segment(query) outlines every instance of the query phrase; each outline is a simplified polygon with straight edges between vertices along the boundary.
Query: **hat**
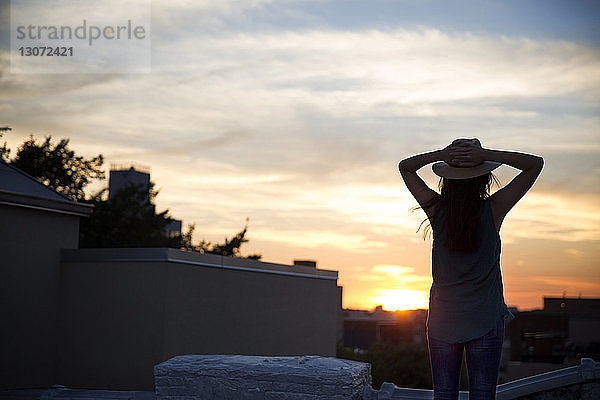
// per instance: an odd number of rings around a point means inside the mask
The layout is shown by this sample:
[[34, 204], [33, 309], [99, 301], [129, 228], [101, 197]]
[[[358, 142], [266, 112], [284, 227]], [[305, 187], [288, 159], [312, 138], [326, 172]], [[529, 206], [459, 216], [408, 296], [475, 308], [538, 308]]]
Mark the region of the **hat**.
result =
[[453, 167], [443, 161], [432, 164], [432, 168], [434, 173], [439, 176], [449, 179], [467, 179], [476, 177], [487, 174], [497, 168], [502, 163], [491, 161], [485, 161], [478, 165], [470, 167]]

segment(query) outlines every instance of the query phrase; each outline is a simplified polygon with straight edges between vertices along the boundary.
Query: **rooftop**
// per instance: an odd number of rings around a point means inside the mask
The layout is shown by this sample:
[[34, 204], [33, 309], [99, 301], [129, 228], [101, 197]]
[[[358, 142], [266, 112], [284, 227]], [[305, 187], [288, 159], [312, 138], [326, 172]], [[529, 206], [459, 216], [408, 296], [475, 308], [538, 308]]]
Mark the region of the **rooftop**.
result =
[[273, 263], [251, 259], [240, 258], [201, 253], [169, 248], [82, 248], [78, 249], [63, 249], [61, 253], [63, 263], [77, 262], [170, 262], [216, 268], [284, 275], [296, 276], [309, 278], [338, 280], [338, 271], [321, 269], [304, 265], [292, 265]]
[[[584, 358], [579, 365], [529, 377], [498, 385], [497, 390], [497, 400], [510, 400], [523, 399], [535, 394], [539, 398], [558, 398], [562, 400], [591, 399], [600, 391], [600, 362]], [[161, 400], [154, 392], [142, 391], [123, 391], [72, 389], [59, 386], [45, 389], [0, 390], [0, 400], [22, 400], [45, 399], [82, 400]], [[432, 400], [433, 394], [432, 390], [419, 389], [399, 388], [392, 384], [385, 382], [380, 390], [376, 391], [367, 386], [362, 400]], [[468, 400], [468, 392], [462, 390], [459, 395], [459, 400]], [[286, 357], [277, 357], [281, 359]]]
[[66, 214], [70, 214], [80, 216], [88, 216], [93, 208], [93, 206], [77, 202], [71, 198], [45, 185], [32, 176], [0, 159], [0, 204], [4, 204]]

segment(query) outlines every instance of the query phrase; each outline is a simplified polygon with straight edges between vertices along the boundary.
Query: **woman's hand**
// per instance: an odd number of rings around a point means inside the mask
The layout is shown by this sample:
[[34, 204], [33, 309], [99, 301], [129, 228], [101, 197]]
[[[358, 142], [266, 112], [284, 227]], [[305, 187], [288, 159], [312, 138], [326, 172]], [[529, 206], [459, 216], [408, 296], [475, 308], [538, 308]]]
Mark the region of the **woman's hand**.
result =
[[444, 149], [444, 154], [447, 154], [448, 160], [444, 159], [450, 166], [457, 167], [472, 167], [481, 164], [485, 159], [485, 150], [483, 149], [479, 140], [475, 138], [476, 139], [457, 139], [450, 145]]
[[456, 139], [449, 145], [443, 149], [442, 148], [441, 154], [442, 160], [448, 164], [453, 167], [458, 167], [462, 166], [461, 162], [463, 157], [467, 154], [469, 139]]

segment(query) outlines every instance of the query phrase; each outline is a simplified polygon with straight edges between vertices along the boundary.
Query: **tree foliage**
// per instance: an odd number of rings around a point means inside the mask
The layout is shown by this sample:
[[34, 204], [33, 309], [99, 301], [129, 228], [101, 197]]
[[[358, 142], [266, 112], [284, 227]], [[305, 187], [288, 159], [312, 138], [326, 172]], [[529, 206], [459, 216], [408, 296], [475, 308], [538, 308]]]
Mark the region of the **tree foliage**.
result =
[[[120, 190], [107, 200], [101, 199], [106, 188], [91, 196], [86, 196], [85, 189], [95, 179], [106, 179], [102, 169], [104, 158], [102, 153], [88, 160], [69, 149], [69, 138], [60, 139], [56, 144], [51, 136], [47, 136], [43, 141], [39, 142], [31, 135], [18, 149], [14, 159], [9, 159], [10, 151], [5, 142], [0, 149], [0, 157], [16, 167], [26, 172], [56, 190], [79, 201], [94, 204], [94, 209], [91, 217], [80, 219], [80, 247], [169, 247], [242, 258], [240, 247], [249, 240], [246, 237], [248, 220], [243, 229], [230, 239], [226, 237], [224, 243], [213, 243], [203, 240], [194, 246], [192, 240], [195, 224], [189, 225], [187, 231], [179, 235], [169, 236], [165, 229], [173, 220], [168, 210], [157, 212], [154, 201], [158, 193], [151, 181], [149, 187], [135, 186], [131, 185]], [[7, 127], [0, 127], [0, 136], [13, 129]], [[261, 254], [253, 254], [247, 258], [260, 259]]]
[[[187, 231], [182, 234], [181, 248], [188, 250], [212, 254], [235, 257], [242, 257], [240, 250], [241, 246], [249, 240], [244, 236], [246, 236], [248, 225], [248, 219], [246, 219], [246, 224], [243, 229], [230, 239], [225, 236], [223, 244], [209, 242], [203, 239], [196, 245], [192, 244], [192, 236], [195, 229], [195, 224], [188, 225]], [[256, 259], [261, 259], [262, 255], [260, 254], [252, 254], [245, 257], [245, 258]]]
[[364, 353], [355, 353], [351, 350], [338, 345], [337, 357], [371, 363], [372, 387], [378, 390], [383, 382], [390, 382], [399, 387], [426, 389], [432, 389], [432, 380], [427, 347], [411, 344], [413, 343], [395, 343], [388, 341], [377, 341]]
[[[51, 136], [47, 136], [42, 142], [38, 142], [31, 135], [18, 149], [14, 158], [10, 160], [10, 164], [24, 171], [38, 179], [42, 182], [58, 191], [79, 201], [84, 200], [86, 196], [84, 190], [92, 179], [104, 179], [104, 173], [101, 168], [104, 161], [102, 154], [90, 159], [77, 155], [69, 147], [69, 139], [61, 139], [58, 143], [54, 143]], [[2, 154], [6, 157], [9, 151], [5, 150]]]
[[97, 196], [88, 202], [95, 206], [92, 215], [88, 218], [82, 219], [80, 225], [80, 247], [180, 247], [181, 237], [171, 237], [166, 235], [165, 228], [173, 219], [168, 215], [169, 209], [157, 213], [154, 199], [158, 193], [151, 182], [148, 188], [141, 185], [130, 185], [118, 190], [109, 200], [102, 200]]
[[[338, 343], [336, 357], [371, 363], [372, 387], [378, 390], [384, 382], [390, 382], [399, 387], [433, 390], [433, 384], [428, 350], [426, 346], [409, 343], [397, 343], [390, 341], [378, 340], [370, 346], [367, 351], [356, 353], [350, 348], [343, 347], [343, 341]], [[468, 374], [464, 356], [461, 367], [459, 390], [468, 390]]]
[[[4, 160], [8, 160], [8, 157], [10, 153], [10, 149], [7, 146], [7, 144], [5, 140], [4, 142], [0, 148], [0, 159]], [[0, 137], [2, 137], [4, 132], [7, 132], [12, 130], [13, 129], [7, 126], [5, 127], [0, 127]]]

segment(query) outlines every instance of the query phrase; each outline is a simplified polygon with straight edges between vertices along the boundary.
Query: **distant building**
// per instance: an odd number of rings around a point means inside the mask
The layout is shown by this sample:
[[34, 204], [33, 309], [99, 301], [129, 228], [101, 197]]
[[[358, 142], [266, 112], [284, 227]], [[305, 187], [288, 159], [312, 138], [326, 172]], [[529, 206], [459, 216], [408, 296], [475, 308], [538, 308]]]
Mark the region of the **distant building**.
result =
[[[147, 167], [136, 165], [129, 165], [112, 164], [109, 176], [109, 200], [120, 190], [132, 185], [148, 188], [150, 184], [150, 169]], [[178, 219], [173, 219], [173, 221], [166, 226], [164, 230], [165, 236], [171, 237], [181, 235], [182, 231], [182, 221]]]
[[120, 190], [132, 185], [135, 186], [141, 186], [145, 188], [149, 187], [150, 181], [150, 173], [149, 168], [145, 167], [129, 165], [131, 166], [116, 165], [112, 164], [109, 176], [109, 200]]
[[317, 264], [317, 262], [313, 260], [306, 260], [300, 259], [297, 259], [293, 260], [293, 265], [299, 265], [306, 266], [314, 268], [316, 268]]
[[515, 315], [516, 318], [510, 322], [510, 326], [511, 334], [510, 359], [514, 361], [522, 361], [556, 363], [562, 363], [566, 356], [566, 341], [568, 337], [569, 327], [568, 317], [565, 315], [559, 315], [538, 310], [536, 311], [520, 312]]
[[182, 220], [175, 219], [169, 223], [165, 228], [164, 230], [165, 236], [170, 237], [176, 236], [181, 234], [182, 232]]
[[600, 316], [600, 298], [564, 297], [544, 297], [544, 312], [564, 313], [571, 315], [579, 315]]
[[566, 358], [589, 357], [600, 357], [600, 299], [589, 298], [544, 297], [544, 309], [517, 313], [515, 320], [511, 321], [511, 361], [529, 361], [562, 363]]
[[344, 329], [344, 346], [366, 350], [377, 341], [388, 341], [396, 343], [410, 343], [418, 345], [426, 345], [425, 330], [425, 325], [427, 310], [391, 311], [383, 310], [382, 306], [377, 306], [373, 311], [363, 310], [344, 309], [343, 314]]
[[564, 297], [544, 297], [544, 311], [561, 315], [566, 315], [569, 322], [567, 346], [567, 355], [591, 357], [596, 359], [600, 359], [600, 298]]

